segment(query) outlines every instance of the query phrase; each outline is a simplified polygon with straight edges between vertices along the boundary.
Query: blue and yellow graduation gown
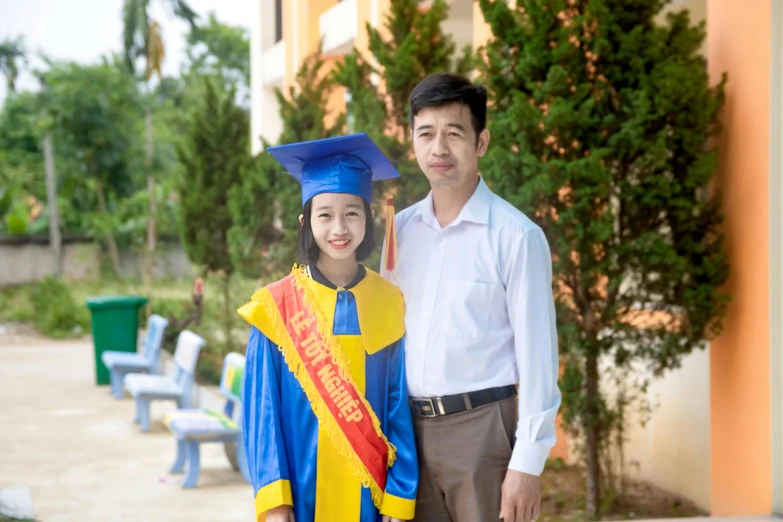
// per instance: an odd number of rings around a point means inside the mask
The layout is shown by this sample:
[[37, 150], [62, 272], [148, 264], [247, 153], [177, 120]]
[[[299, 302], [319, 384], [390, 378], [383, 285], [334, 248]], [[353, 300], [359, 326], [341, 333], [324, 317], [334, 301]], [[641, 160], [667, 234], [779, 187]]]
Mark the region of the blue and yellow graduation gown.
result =
[[409, 521], [413, 518], [418, 481], [418, 464], [404, 368], [404, 305], [400, 291], [372, 270], [362, 268], [356, 280], [345, 288], [336, 289], [312, 266], [304, 281], [321, 311], [331, 322], [327, 327], [336, 337], [348, 361], [349, 369], [358, 390], [362, 393], [377, 416], [383, 432], [396, 450], [396, 460], [387, 472], [387, 480], [380, 511], [374, 503], [370, 492], [353, 473], [346, 458], [340, 455], [329, 437], [320, 426], [301, 384], [287, 366], [279, 349], [279, 337], [265, 308], [256, 296], [238, 311], [252, 326], [247, 352], [243, 405], [243, 424], [244, 442], [254, 489], [257, 518], [263, 521], [265, 511], [281, 505], [293, 505], [297, 522], [379, 522], [383, 514]]

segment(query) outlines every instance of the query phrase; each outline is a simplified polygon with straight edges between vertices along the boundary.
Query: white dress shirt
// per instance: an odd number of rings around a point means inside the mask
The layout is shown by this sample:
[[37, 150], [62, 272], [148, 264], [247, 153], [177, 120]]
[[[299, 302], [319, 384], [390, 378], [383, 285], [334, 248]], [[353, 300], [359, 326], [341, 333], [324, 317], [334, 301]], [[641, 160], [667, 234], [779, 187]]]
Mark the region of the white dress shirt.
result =
[[533, 475], [540, 475], [555, 440], [555, 421], [561, 398], [558, 382], [559, 367], [550, 250], [542, 230], [515, 207], [493, 193], [481, 178], [476, 190], [455, 221], [442, 228], [434, 215], [432, 195], [396, 215], [398, 262], [396, 277], [382, 274], [399, 286], [405, 298], [406, 362], [408, 385], [411, 397], [438, 397], [519, 383], [519, 420], [510, 468]]

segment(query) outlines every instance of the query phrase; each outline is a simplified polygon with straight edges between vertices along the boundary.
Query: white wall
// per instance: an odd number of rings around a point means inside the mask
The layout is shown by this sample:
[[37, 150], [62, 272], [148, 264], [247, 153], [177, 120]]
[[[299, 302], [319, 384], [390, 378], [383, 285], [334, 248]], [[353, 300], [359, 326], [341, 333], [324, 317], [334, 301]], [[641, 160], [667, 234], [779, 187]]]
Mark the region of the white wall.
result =
[[274, 93], [274, 89], [264, 84], [263, 61], [264, 52], [272, 47], [275, 43], [275, 23], [274, 0], [257, 0], [253, 2], [251, 30], [251, 122], [251, 150], [253, 154], [258, 154], [262, 149], [261, 137], [275, 145], [282, 130], [282, 123], [279, 113], [279, 105]]
[[[273, 88], [264, 87], [261, 91], [259, 98], [259, 102], [263, 108], [259, 111], [262, 115], [260, 125], [260, 136], [264, 138], [270, 144], [277, 144], [279, 137], [283, 130], [283, 122], [280, 116], [280, 107]], [[260, 142], [259, 144], [259, 150], [254, 150], [254, 154], [260, 151]], [[258, 136], [253, 136], [254, 144]]]
[[[626, 425], [627, 435], [624, 447], [624, 460], [626, 477], [647, 482], [692, 501], [701, 508], [707, 510], [710, 506], [710, 381], [709, 348], [691, 354], [684, 359], [681, 368], [667, 373], [662, 378], [652, 379], [646, 398], [653, 409], [648, 421], [643, 428], [640, 423], [640, 415], [637, 407], [629, 407]], [[602, 390], [610, 399], [610, 404], [614, 403], [616, 388], [612, 382], [603, 381]], [[630, 385], [641, 373], [628, 375], [625, 382]]]
[[[0, 286], [35, 282], [57, 273], [56, 261], [53, 252], [47, 244], [30, 243], [22, 245], [0, 245]], [[63, 278], [70, 280], [94, 280], [100, 278], [102, 254], [98, 246], [91, 243], [65, 243], [63, 247]], [[196, 272], [181, 246], [163, 243], [159, 243], [156, 252], [156, 264], [154, 272], [155, 279], [187, 277], [194, 276]], [[123, 251], [121, 255], [121, 276], [128, 278], [141, 279], [144, 263], [144, 255], [139, 253]]]
[[472, 17], [462, 17], [458, 18], [450, 17], [442, 23], [442, 30], [446, 33], [451, 35], [454, 40], [458, 54], [467, 45], [472, 47], [473, 41], [473, 21]]

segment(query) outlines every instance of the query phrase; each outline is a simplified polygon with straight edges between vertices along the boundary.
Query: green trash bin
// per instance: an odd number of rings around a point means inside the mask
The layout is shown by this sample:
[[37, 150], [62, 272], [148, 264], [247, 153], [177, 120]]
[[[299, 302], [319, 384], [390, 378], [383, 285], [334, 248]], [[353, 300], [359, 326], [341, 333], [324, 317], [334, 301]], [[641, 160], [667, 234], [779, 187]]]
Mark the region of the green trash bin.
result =
[[86, 304], [91, 312], [91, 324], [93, 339], [97, 385], [107, 385], [111, 382], [109, 372], [101, 359], [101, 354], [105, 351], [121, 351], [133, 353], [137, 352], [137, 338], [139, 323], [139, 309], [147, 303], [148, 298], [137, 296], [104, 296], [88, 298]]

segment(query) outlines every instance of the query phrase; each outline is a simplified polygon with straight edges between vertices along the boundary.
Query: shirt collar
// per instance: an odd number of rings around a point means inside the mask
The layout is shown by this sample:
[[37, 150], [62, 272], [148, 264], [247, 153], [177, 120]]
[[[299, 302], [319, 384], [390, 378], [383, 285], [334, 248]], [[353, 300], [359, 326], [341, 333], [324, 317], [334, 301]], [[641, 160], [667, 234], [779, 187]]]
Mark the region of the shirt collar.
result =
[[[310, 264], [308, 269], [313, 280], [333, 290], [337, 290], [338, 288], [322, 274], [315, 264]], [[360, 264], [358, 272], [355, 278], [349, 284], [344, 287], [347, 290], [353, 288], [363, 280], [366, 274], [366, 271], [364, 266]]]
[[[489, 219], [492, 193], [483, 178], [479, 177], [479, 182], [476, 189], [455, 220], [447, 226], [454, 226], [463, 221], [486, 225], [489, 223]], [[424, 222], [430, 226], [437, 229], [441, 228], [434, 213], [433, 199], [432, 190], [422, 202], [419, 209], [419, 214]]]

